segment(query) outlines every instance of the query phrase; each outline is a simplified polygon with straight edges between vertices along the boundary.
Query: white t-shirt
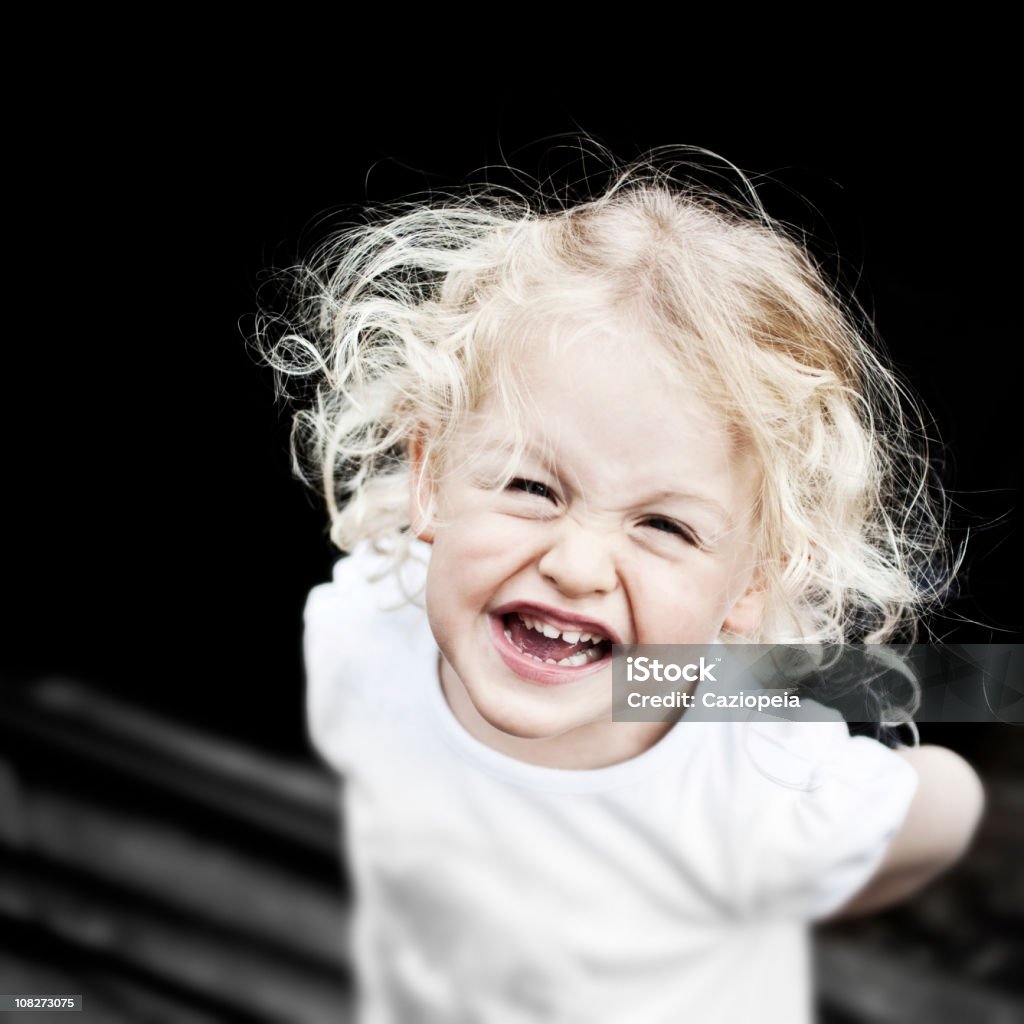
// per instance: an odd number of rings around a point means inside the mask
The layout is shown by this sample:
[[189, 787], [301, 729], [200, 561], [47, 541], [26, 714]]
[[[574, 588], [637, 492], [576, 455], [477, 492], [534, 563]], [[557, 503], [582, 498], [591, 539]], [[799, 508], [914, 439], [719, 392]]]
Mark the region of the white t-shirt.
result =
[[423, 608], [406, 602], [394, 575], [370, 585], [365, 577], [380, 561], [365, 547], [335, 565], [332, 582], [312, 589], [305, 611], [308, 725], [315, 748], [345, 778], [342, 821], [356, 895], [352, 935], [361, 1024], [733, 1024], [801, 1024], [812, 1019], [809, 923], [839, 907], [870, 878], [907, 810], [918, 780], [911, 766], [874, 739], [850, 736], [844, 722], [772, 723], [679, 722], [656, 745], [630, 761], [594, 770], [553, 769], [521, 762], [480, 743], [455, 719], [440, 687], [436, 646]]

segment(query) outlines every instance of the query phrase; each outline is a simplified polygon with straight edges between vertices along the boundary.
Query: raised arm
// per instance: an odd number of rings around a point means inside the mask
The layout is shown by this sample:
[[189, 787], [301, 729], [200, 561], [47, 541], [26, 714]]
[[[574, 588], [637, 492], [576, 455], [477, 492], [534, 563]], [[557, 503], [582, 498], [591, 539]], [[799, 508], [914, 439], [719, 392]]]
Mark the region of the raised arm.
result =
[[923, 887], [953, 865], [965, 852], [979, 824], [985, 806], [985, 794], [979, 777], [965, 760], [949, 749], [933, 744], [914, 748], [901, 748], [895, 751], [913, 767], [918, 777], [918, 785], [903, 826], [892, 841], [881, 864], [872, 879], [828, 920], [861, 915], [879, 910], [899, 902]]

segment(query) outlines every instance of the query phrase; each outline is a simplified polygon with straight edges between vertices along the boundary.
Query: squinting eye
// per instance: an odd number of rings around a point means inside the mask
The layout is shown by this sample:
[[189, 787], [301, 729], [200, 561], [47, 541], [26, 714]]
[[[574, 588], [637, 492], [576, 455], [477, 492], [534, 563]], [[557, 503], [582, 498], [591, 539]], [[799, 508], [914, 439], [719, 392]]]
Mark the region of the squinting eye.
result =
[[671, 520], [656, 517], [644, 521], [644, 525], [659, 531], [676, 535], [687, 542], [699, 547], [699, 540], [692, 531]]
[[521, 490], [528, 494], [544, 498], [553, 501], [555, 500], [553, 492], [545, 485], [539, 482], [522, 478], [515, 478], [508, 484], [508, 489], [513, 490]]

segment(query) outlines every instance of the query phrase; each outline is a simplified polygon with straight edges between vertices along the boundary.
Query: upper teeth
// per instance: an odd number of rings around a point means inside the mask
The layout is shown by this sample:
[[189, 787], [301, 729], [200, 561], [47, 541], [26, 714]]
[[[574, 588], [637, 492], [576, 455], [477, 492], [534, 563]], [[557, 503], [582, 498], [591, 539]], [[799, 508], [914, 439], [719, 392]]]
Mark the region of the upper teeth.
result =
[[558, 627], [542, 619], [522, 613], [516, 613], [522, 622], [531, 629], [542, 633], [547, 638], [561, 638], [565, 643], [573, 644], [580, 642], [587, 642], [598, 643], [606, 639], [602, 634], [572, 630], [560, 631]]

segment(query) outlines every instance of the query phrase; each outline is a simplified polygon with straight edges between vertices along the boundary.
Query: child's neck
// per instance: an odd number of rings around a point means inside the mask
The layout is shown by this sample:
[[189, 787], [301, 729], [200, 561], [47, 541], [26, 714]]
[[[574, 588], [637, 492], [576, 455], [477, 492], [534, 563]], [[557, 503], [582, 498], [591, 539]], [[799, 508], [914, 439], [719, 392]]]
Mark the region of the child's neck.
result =
[[523, 762], [545, 767], [579, 770], [602, 768], [632, 759], [655, 745], [671, 728], [673, 722], [594, 722], [554, 737], [537, 739], [514, 736], [491, 725], [474, 706], [460, 679], [442, 655], [439, 659], [439, 671], [443, 693], [454, 716], [473, 737], [493, 749]]

